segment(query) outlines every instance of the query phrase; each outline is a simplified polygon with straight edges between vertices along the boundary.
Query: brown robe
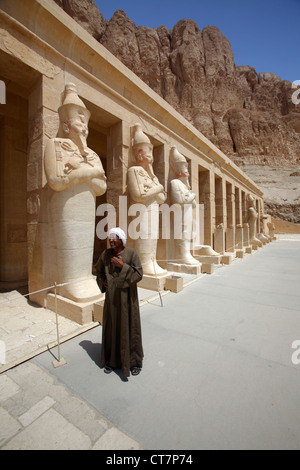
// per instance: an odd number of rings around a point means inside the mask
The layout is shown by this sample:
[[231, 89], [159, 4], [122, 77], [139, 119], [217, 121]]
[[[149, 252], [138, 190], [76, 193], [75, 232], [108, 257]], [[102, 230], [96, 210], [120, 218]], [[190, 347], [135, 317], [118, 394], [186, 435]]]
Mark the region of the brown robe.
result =
[[130, 375], [130, 368], [135, 366], [142, 367], [143, 353], [141, 328], [139, 304], [137, 288], [137, 283], [143, 278], [143, 273], [142, 266], [136, 251], [131, 248], [125, 248], [121, 255], [124, 263], [122, 270], [111, 265], [111, 258], [114, 256], [112, 248], [104, 251], [95, 265], [99, 284], [101, 288], [105, 279], [108, 281], [104, 306], [102, 332], [102, 344], [100, 364], [101, 367], [108, 365], [112, 367], [121, 368], [124, 376], [127, 377]]

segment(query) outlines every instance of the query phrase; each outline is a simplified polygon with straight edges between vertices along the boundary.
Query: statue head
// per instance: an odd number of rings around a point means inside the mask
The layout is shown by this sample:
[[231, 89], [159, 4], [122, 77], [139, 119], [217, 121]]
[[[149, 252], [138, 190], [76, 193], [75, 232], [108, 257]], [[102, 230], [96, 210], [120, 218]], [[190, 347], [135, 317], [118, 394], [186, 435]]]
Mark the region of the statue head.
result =
[[138, 165], [147, 166], [153, 164], [153, 146], [150, 141], [147, 135], [143, 132], [140, 124], [135, 124], [133, 128], [133, 138], [132, 145], [134, 156]]
[[249, 194], [247, 198], [248, 202], [249, 208], [252, 207], [254, 208], [255, 204], [255, 200], [251, 194]]
[[90, 117], [90, 113], [77, 93], [76, 86], [72, 83], [68, 83], [65, 88], [62, 103], [58, 110], [60, 121], [60, 135], [64, 137], [69, 138], [76, 143], [83, 152], [87, 145], [86, 142], [88, 134], [88, 124]]
[[184, 156], [178, 152], [178, 151], [175, 145], [171, 148], [170, 157], [170, 164], [175, 174], [176, 178], [183, 178], [187, 179], [189, 176], [188, 164]]

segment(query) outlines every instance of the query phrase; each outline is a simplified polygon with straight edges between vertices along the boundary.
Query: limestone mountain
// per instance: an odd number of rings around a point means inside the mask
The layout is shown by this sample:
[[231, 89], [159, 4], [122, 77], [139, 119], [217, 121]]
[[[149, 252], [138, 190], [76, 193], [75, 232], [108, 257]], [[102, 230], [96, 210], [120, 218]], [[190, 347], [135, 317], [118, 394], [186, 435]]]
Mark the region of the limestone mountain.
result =
[[257, 73], [255, 69], [249, 65], [235, 65], [234, 56], [229, 40], [214, 26], [207, 26], [201, 31], [193, 19], [181, 20], [170, 30], [164, 26], [160, 26], [156, 29], [136, 25], [123, 10], [118, 10], [109, 21], [105, 20], [92, 0], [54, 0], [59, 4], [103, 45], [181, 114], [203, 134], [255, 180], [265, 192], [266, 209], [269, 213], [293, 222], [300, 223], [300, 177], [295, 168], [300, 166], [300, 105], [293, 103], [292, 96], [295, 92], [291, 82], [284, 80], [272, 73]]

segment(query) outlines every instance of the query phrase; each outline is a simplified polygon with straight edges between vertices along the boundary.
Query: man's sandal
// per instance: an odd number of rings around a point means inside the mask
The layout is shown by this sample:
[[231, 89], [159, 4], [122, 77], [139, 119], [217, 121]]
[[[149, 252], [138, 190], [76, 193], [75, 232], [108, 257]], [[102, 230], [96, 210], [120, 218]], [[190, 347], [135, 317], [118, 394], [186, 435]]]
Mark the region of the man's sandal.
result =
[[104, 373], [109, 374], [112, 372], [112, 368], [109, 366], [105, 366], [104, 369]]
[[141, 368], [137, 367], [132, 367], [131, 370], [131, 374], [134, 376], [139, 375], [140, 371], [141, 373]]

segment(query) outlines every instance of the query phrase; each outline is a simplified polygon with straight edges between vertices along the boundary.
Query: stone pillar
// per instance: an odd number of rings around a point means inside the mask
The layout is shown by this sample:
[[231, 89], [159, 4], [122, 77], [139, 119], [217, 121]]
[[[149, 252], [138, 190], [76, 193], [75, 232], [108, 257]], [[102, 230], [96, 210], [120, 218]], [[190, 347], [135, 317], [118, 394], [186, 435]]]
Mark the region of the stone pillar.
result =
[[169, 147], [163, 144], [153, 147], [153, 155], [154, 159], [153, 166], [154, 172], [161, 183], [166, 189], [168, 186], [169, 164], [169, 156], [170, 152]]
[[258, 216], [257, 225], [257, 234], [261, 233], [263, 230], [263, 214], [262, 201], [260, 200], [256, 200], [256, 208]]
[[214, 178], [214, 173], [210, 170], [206, 170], [202, 169], [199, 173], [199, 203], [204, 205], [204, 245], [213, 246], [213, 237], [215, 225], [215, 201]]
[[225, 224], [225, 215], [226, 201], [224, 187], [223, 182], [223, 178], [216, 175], [215, 178], [215, 215], [216, 227], [217, 227], [221, 224]]
[[226, 241], [226, 252], [235, 252], [235, 199], [234, 188], [231, 183], [226, 183], [226, 200], [227, 218]]
[[252, 252], [252, 247], [250, 243], [250, 233], [249, 224], [247, 223], [245, 223], [243, 227], [243, 243], [244, 249], [247, 254], [251, 254]]
[[194, 210], [194, 218], [193, 216], [194, 224], [194, 238], [191, 243], [191, 251], [193, 252], [196, 246], [200, 241], [201, 237], [201, 231], [204, 227], [201, 227], [201, 219], [199, 203], [199, 176], [198, 163], [193, 161], [192, 161], [190, 165], [190, 180], [191, 190], [196, 196], [195, 203], [196, 201], [197, 206]]
[[119, 205], [120, 201], [119, 196], [126, 196], [127, 176], [127, 171], [130, 164], [129, 159], [130, 137], [130, 127], [122, 121], [110, 127], [107, 140], [107, 203], [112, 205], [115, 209], [117, 215], [116, 226], [120, 226], [127, 235], [127, 208], [125, 208], [125, 199], [121, 201], [123, 205], [121, 211], [119, 211]]
[[[169, 159], [170, 151], [169, 147], [164, 144], [154, 147], [153, 151], [154, 161], [153, 166], [154, 172], [157, 176], [162, 185], [167, 189], [168, 187], [169, 163]], [[157, 260], [159, 265], [165, 269], [166, 269], [168, 260], [172, 258], [169, 252], [169, 240], [167, 239], [162, 226], [164, 222], [162, 213], [160, 211], [159, 218], [159, 237], [157, 245]]]
[[249, 247], [250, 245], [250, 238], [249, 225], [248, 223], [244, 223], [243, 228], [243, 246], [245, 247]]
[[244, 191], [241, 191], [241, 220], [242, 226], [246, 221], [247, 223], [247, 210], [246, 195]]
[[243, 228], [241, 224], [238, 224], [236, 228], [236, 247], [238, 250], [242, 250], [243, 248]]
[[217, 253], [224, 254], [225, 252], [225, 234], [223, 224], [219, 224], [221, 225], [215, 229], [214, 238], [214, 249]]
[[118, 226], [122, 228], [127, 235], [128, 218], [127, 220], [128, 208], [126, 189], [127, 171], [129, 164], [130, 128], [125, 122], [120, 121], [109, 128], [106, 140], [106, 165], [105, 172], [107, 179], [107, 190], [104, 195], [97, 197], [96, 227], [95, 250], [97, 254], [94, 260], [94, 264], [100, 255], [107, 247], [107, 237], [109, 229]]
[[0, 187], [1, 191], [0, 202], [0, 237], [1, 241], [0, 252], [0, 280], [4, 282], [10, 282], [12, 287], [16, 287], [20, 285], [25, 285], [27, 281], [27, 241], [26, 178], [27, 150], [28, 116], [28, 104], [26, 99], [7, 90], [6, 103], [0, 106]]
[[235, 216], [236, 220], [235, 239], [235, 249], [238, 250], [242, 250], [243, 248], [243, 221], [242, 202], [242, 198], [241, 189], [237, 187], [235, 189]]
[[226, 236], [229, 235], [229, 241], [233, 234], [233, 229], [227, 229], [227, 209], [226, 186], [226, 182], [225, 178], [216, 176], [215, 180], [216, 202], [216, 226], [214, 234], [214, 250], [222, 255], [221, 258], [221, 262], [224, 264], [230, 264], [234, 256], [232, 252], [232, 245], [228, 247], [231, 249], [227, 254], [226, 251]]
[[227, 227], [234, 226], [235, 226], [235, 197], [234, 188], [232, 184], [227, 182], [226, 187], [226, 198], [227, 218]]
[[236, 222], [236, 226], [240, 224], [242, 224], [242, 214], [241, 195], [241, 189], [237, 187], [235, 189], [235, 208]]
[[235, 252], [235, 227], [233, 226], [226, 228], [226, 251], [229, 252]]
[[[48, 139], [56, 137], [59, 124], [57, 110], [60, 104], [60, 94], [57, 90], [64, 90], [64, 76], [60, 74], [53, 79], [43, 76], [34, 85], [29, 96], [29, 131], [27, 177], [27, 199], [28, 221], [28, 262], [29, 292], [35, 292], [48, 287], [52, 285], [50, 265], [51, 265], [51, 251], [52, 241], [49, 228], [47, 204], [48, 198], [48, 188], [46, 184], [43, 161], [44, 150]], [[49, 289], [38, 293], [30, 295], [30, 300], [46, 307], [46, 296]]]

